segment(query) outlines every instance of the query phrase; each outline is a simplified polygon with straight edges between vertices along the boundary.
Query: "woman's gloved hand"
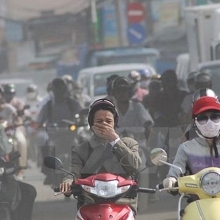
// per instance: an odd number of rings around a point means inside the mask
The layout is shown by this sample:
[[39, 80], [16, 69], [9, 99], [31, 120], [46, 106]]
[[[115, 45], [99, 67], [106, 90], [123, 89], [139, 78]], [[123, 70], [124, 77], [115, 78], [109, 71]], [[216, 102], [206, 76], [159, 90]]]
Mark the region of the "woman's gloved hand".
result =
[[173, 177], [169, 177], [163, 180], [163, 184], [164, 188], [169, 188], [171, 192], [172, 191], [176, 191], [177, 190], [172, 190], [173, 186], [174, 188], [177, 181], [177, 179]]

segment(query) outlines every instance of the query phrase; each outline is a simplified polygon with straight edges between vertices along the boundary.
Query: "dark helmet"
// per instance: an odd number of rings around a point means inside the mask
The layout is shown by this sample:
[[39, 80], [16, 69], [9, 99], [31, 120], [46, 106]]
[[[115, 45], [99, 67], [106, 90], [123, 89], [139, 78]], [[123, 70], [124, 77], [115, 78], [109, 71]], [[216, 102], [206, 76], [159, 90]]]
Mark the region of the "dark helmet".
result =
[[34, 84], [30, 84], [27, 88], [27, 93], [36, 92], [37, 94], [38, 90], [38, 86]]
[[187, 83], [194, 83], [195, 79], [198, 74], [198, 72], [196, 71], [192, 72], [190, 72], [187, 77]]
[[167, 82], [175, 82], [176, 84], [177, 80], [177, 76], [175, 71], [171, 69], [167, 69], [169, 70], [165, 70], [162, 74], [160, 78], [161, 81], [164, 82], [162, 81]]
[[112, 90], [112, 85], [114, 80], [118, 77], [120, 77], [118, 75], [114, 74], [110, 76], [107, 78], [106, 86], [107, 88], [106, 87], [108, 94], [111, 94]]
[[117, 110], [113, 102], [112, 102], [107, 99], [99, 99], [95, 101], [94, 101], [92, 105], [90, 106], [88, 114], [88, 122], [90, 127], [92, 127], [94, 122], [94, 117], [95, 113], [99, 110], [107, 110], [111, 112], [114, 116], [115, 127], [116, 125], [117, 127], [118, 121], [118, 116], [119, 118]]
[[208, 88], [203, 88], [201, 89], [200, 89], [194, 92], [192, 99], [192, 103], [193, 103], [201, 98], [205, 96], [216, 98], [217, 98], [217, 96], [214, 91]]
[[7, 83], [9, 84], [5, 84], [4, 87], [4, 93], [8, 93], [15, 94], [16, 90], [15, 89], [15, 85], [12, 83]]
[[115, 94], [117, 94], [117, 92], [119, 89], [128, 88], [126, 89], [130, 90], [130, 95], [132, 98], [133, 92], [133, 87], [128, 78], [119, 76], [119, 77], [116, 78], [112, 83], [112, 92], [115, 97]]
[[203, 72], [199, 73], [198, 74], [195, 78], [195, 89], [197, 90], [203, 88], [207, 88], [211, 89], [212, 87], [212, 80], [211, 75], [207, 73], [201, 73]]
[[123, 87], [124, 88], [130, 88], [132, 87], [130, 82], [128, 78], [119, 76], [120, 77], [115, 78], [115, 79], [112, 84], [112, 89], [115, 90], [119, 89]]
[[66, 81], [64, 79], [60, 78], [56, 78], [54, 79], [53, 79], [51, 83], [51, 87], [52, 91], [57, 90], [59, 90], [61, 88], [66, 88], [67, 89]]

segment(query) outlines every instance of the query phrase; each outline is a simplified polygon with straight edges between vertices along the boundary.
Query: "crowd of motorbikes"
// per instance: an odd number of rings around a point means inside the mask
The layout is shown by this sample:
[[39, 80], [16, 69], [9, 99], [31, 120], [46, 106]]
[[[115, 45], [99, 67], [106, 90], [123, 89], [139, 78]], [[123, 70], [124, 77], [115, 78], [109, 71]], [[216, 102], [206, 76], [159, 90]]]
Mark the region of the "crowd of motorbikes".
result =
[[[163, 189], [162, 185], [158, 185], [153, 188], [146, 188], [140, 187], [138, 180], [127, 180], [119, 176], [107, 173], [93, 175], [84, 179], [77, 179], [72, 186], [72, 195], [77, 199], [82, 195], [93, 200], [93, 204], [87, 204], [80, 207], [76, 215], [76, 219], [83, 220], [103, 219], [126, 220], [131, 220], [135, 219], [136, 214], [132, 208], [127, 204], [121, 204], [117, 202], [122, 198], [127, 197], [133, 198], [137, 197], [138, 193], [149, 193], [154, 194], [167, 189]], [[178, 178], [178, 183], [175, 187], [180, 195], [179, 202], [177, 208], [177, 216], [178, 220], [183, 219], [187, 220], [196, 219], [220, 219], [220, 215], [217, 210], [220, 200], [220, 169], [215, 167], [209, 167], [194, 175], [182, 176]], [[75, 146], [84, 141], [89, 140], [91, 133], [87, 120], [88, 109], [83, 109], [80, 113], [76, 115], [74, 121], [62, 120], [60, 123], [50, 124], [43, 128], [47, 131], [48, 137], [48, 145], [50, 149], [50, 156], [45, 157], [44, 162], [45, 166], [54, 170], [55, 179], [53, 185], [58, 186], [61, 181], [65, 173], [72, 175], [68, 170], [70, 163], [71, 148], [68, 146]], [[18, 199], [19, 193], [16, 189], [16, 180], [14, 177], [19, 170], [24, 168], [19, 162], [20, 154], [15, 135], [14, 135], [18, 126], [32, 126], [31, 121], [26, 119], [22, 125], [8, 125], [6, 121], [1, 121], [0, 125], [5, 131], [7, 135], [8, 141], [14, 148], [9, 154], [9, 158], [0, 157], [0, 219], [10, 220], [10, 210], [14, 208]], [[157, 166], [165, 165], [168, 166], [175, 166], [170, 163], [166, 162], [168, 157], [165, 151], [159, 148], [155, 148], [150, 154], [151, 163]], [[199, 199], [190, 203], [185, 207], [183, 205], [184, 198], [189, 199], [192, 194], [196, 194]], [[132, 131], [128, 129], [124, 129], [120, 134], [126, 136], [131, 136]], [[59, 188], [55, 186], [54, 191], [59, 194]], [[29, 108], [26, 105], [23, 111]], [[144, 144], [140, 147], [145, 149]], [[140, 140], [145, 140], [142, 136]], [[24, 114], [21, 111], [19, 114]]]
[[[148, 188], [140, 187], [138, 180], [127, 180], [120, 176], [107, 173], [101, 173], [82, 179], [77, 179], [72, 186], [72, 195], [77, 199], [82, 195], [93, 200], [93, 204], [85, 204], [78, 209], [75, 219], [80, 220], [110, 219], [119, 220], [135, 220], [136, 214], [133, 209], [127, 204], [121, 204], [117, 201], [125, 197], [135, 198], [140, 193], [147, 193], [154, 194], [164, 190], [171, 190], [169, 189], [164, 189], [162, 185], [158, 185], [153, 188]], [[174, 188], [180, 195], [179, 202], [177, 208], [177, 220], [201, 219], [216, 220], [220, 214], [218, 211], [218, 207], [220, 200], [220, 169], [215, 167], [209, 167], [194, 175], [182, 176], [178, 178], [178, 184]], [[75, 121], [63, 120], [58, 123], [48, 124], [41, 128], [47, 132], [48, 138], [47, 142], [50, 156], [45, 157], [44, 164], [54, 176], [53, 185], [55, 194], [62, 194], [57, 187], [62, 180], [65, 173], [75, 176], [68, 171], [71, 161], [71, 148], [89, 139], [92, 135], [87, 119], [88, 109], [83, 109], [79, 114], [75, 115]], [[19, 192], [16, 187], [17, 187], [15, 176], [25, 166], [18, 160], [21, 156], [19, 146], [16, 139], [15, 133], [17, 128], [21, 126], [27, 127], [33, 126], [30, 118], [25, 116], [22, 124], [7, 125], [7, 121], [0, 121], [0, 129], [1, 133], [0, 138], [4, 138], [5, 143], [0, 143], [0, 219], [10, 220], [10, 210], [15, 208], [19, 200]], [[162, 148], [156, 148], [150, 152], [150, 159], [152, 164], [157, 167], [162, 166], [175, 166], [167, 162], [169, 156]], [[146, 153], [145, 137], [142, 135], [144, 132], [135, 128], [123, 128], [122, 130], [117, 129], [121, 136], [129, 136], [139, 140], [140, 148], [140, 152]], [[185, 206], [184, 198], [189, 199], [195, 193], [200, 200], [192, 201]], [[24, 111], [30, 107], [26, 105], [23, 110], [19, 112], [19, 116], [24, 116]], [[7, 141], [7, 150], [3, 147]], [[6, 152], [2, 154], [1, 149]], [[177, 166], [176, 169], [181, 169]]]
[[[122, 198], [127, 197], [133, 198], [137, 197], [138, 193], [149, 193], [153, 194], [165, 190], [162, 185], [158, 185], [153, 188], [146, 188], [140, 187], [138, 180], [127, 180], [119, 176], [107, 173], [93, 175], [84, 179], [77, 179], [72, 186], [72, 195], [77, 199], [82, 195], [93, 200], [93, 204], [86, 204], [80, 207], [76, 215], [76, 219], [86, 220], [101, 219], [113, 219], [134, 220], [136, 215], [133, 209], [127, 204], [121, 204], [117, 202]], [[179, 202], [177, 206], [177, 216], [178, 220], [183, 219], [210, 219], [214, 220], [220, 218], [220, 214], [218, 214], [218, 207], [220, 200], [220, 169], [215, 167], [209, 167], [194, 175], [184, 176], [178, 177], [178, 185], [174, 186], [180, 195]], [[45, 166], [54, 170], [55, 177], [54, 186], [59, 185], [65, 173], [72, 175], [68, 170], [71, 160], [70, 155], [70, 150], [69, 146], [74, 146], [90, 138], [91, 132], [87, 120], [88, 109], [83, 109], [80, 113], [75, 116], [75, 121], [63, 120], [59, 123], [48, 125], [44, 128], [47, 131], [51, 148], [51, 156], [47, 156], [44, 160]], [[19, 148], [16, 144], [16, 139], [14, 133], [18, 125], [12, 125], [8, 126], [6, 121], [2, 121], [0, 125], [5, 131], [7, 135], [9, 143], [14, 147], [7, 160], [3, 156], [0, 160], [0, 219], [10, 220], [10, 211], [16, 204], [17, 198], [20, 194], [16, 190], [16, 180], [13, 176], [23, 167], [19, 164], [19, 156], [20, 158]], [[165, 165], [168, 166], [175, 166], [167, 162], [167, 154], [162, 148], [156, 148], [150, 152], [151, 163], [157, 166]], [[189, 199], [192, 194], [196, 194], [199, 199], [191, 202], [184, 208], [184, 198]], [[54, 191], [59, 194], [59, 188], [55, 187]], [[25, 126], [31, 126], [27, 119]], [[123, 130], [127, 135], [132, 131]], [[57, 146], [63, 145], [62, 149]], [[25, 110], [29, 107], [25, 105]]]

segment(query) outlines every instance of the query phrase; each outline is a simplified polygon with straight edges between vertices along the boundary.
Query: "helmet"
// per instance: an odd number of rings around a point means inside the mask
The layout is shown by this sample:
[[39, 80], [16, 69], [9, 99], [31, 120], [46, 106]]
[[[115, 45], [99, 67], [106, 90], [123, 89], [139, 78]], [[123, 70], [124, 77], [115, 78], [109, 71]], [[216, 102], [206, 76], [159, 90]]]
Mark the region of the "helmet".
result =
[[160, 78], [162, 82], [169, 83], [177, 83], [177, 76], [175, 71], [171, 69], [167, 69], [169, 70], [165, 70], [162, 74]]
[[112, 84], [112, 89], [115, 90], [123, 87], [126, 88], [131, 88], [131, 85], [128, 78], [124, 77], [120, 77], [120, 76], [116, 78], [115, 79]]
[[192, 72], [190, 72], [187, 77], [187, 83], [189, 83], [193, 81], [193, 83], [195, 79], [198, 74], [198, 72], [196, 71]]
[[112, 92], [112, 86], [114, 79], [115, 79], [120, 76], [117, 75], [115, 74], [112, 75], [107, 78], [106, 86], [107, 88], [106, 87], [108, 94], [111, 94]]
[[51, 85], [52, 91], [55, 90], [59, 90], [60, 87], [66, 87], [66, 81], [64, 79], [60, 78], [56, 78], [52, 80]]
[[150, 79], [153, 75], [150, 71], [149, 69], [142, 69], [144, 70], [140, 70], [138, 71], [142, 79], [147, 79], [145, 78]]
[[211, 89], [212, 87], [212, 79], [210, 74], [206, 73], [198, 73], [198, 74], [195, 78], [195, 89], [197, 89], [197, 90], [201, 88], [207, 88]]
[[9, 93], [13, 94], [17, 91], [15, 89], [15, 85], [12, 83], [7, 83], [9, 84], [5, 84], [4, 87], [4, 91], [5, 93]]
[[210, 110], [216, 110], [220, 111], [220, 104], [217, 98], [216, 97], [204, 96], [197, 100], [193, 103], [192, 113], [193, 117], [194, 117], [199, 114], [205, 111]]
[[213, 90], [207, 88], [203, 88], [201, 89], [200, 89], [195, 92], [194, 93], [192, 99], [192, 103], [193, 103], [199, 99], [205, 96], [217, 98], [217, 96]]
[[117, 90], [120, 89], [127, 88], [130, 92], [130, 97], [132, 97], [133, 93], [133, 89], [132, 85], [129, 80], [128, 78], [119, 76], [119, 77], [116, 78], [112, 83], [112, 92], [115, 97], [115, 94], [117, 94]]
[[67, 82], [72, 82], [73, 81], [73, 77], [70, 75], [66, 74], [61, 77], [61, 78], [65, 80]]
[[53, 97], [54, 95], [55, 100], [59, 101], [63, 100], [65, 96], [66, 96], [68, 91], [67, 88], [68, 90], [67, 86], [66, 81], [61, 78], [57, 78], [53, 79], [53, 80], [51, 84], [51, 90], [53, 93]]
[[37, 93], [38, 92], [38, 88], [37, 85], [33, 84], [30, 84], [27, 88], [27, 93], [36, 92]]
[[137, 82], [141, 80], [141, 74], [137, 71], [131, 71], [128, 76], [128, 78], [135, 82]]
[[99, 99], [95, 101], [94, 101], [92, 105], [90, 106], [88, 114], [88, 122], [90, 127], [92, 127], [94, 122], [94, 117], [95, 113], [99, 110], [109, 110], [114, 116], [115, 126], [117, 126], [118, 122], [118, 116], [119, 118], [117, 110], [113, 102], [112, 102], [107, 99]]

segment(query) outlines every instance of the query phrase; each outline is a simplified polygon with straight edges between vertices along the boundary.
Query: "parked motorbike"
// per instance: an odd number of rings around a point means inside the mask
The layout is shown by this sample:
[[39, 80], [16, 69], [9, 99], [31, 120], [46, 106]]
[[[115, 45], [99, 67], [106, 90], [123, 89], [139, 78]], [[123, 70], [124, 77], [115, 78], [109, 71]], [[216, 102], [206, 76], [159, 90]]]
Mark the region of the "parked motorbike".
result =
[[[77, 196], [82, 195], [92, 200], [92, 203], [82, 205], [77, 212], [75, 219], [79, 220], [91, 220], [100, 219], [105, 220], [109, 219], [116, 220], [135, 220], [135, 215], [131, 207], [127, 204], [118, 204], [117, 201], [121, 198], [125, 197], [134, 198], [136, 197], [138, 192], [147, 193], [154, 193], [157, 191], [155, 189], [145, 188], [139, 187], [137, 181], [133, 180], [124, 179], [123, 177], [108, 173], [102, 173], [96, 174], [83, 179], [76, 179], [72, 187], [72, 193], [75, 198], [80, 198]], [[63, 168], [62, 161], [55, 157], [45, 157], [44, 163], [46, 167], [53, 169], [60, 170], [67, 173], [75, 178], [74, 174], [68, 171]], [[59, 193], [59, 188], [54, 188], [55, 192]]]
[[22, 169], [17, 165], [16, 160], [20, 157], [20, 153], [17, 151], [13, 151], [8, 155], [9, 157], [7, 162], [3, 157], [0, 160], [0, 219], [3, 220], [10, 220], [11, 218], [11, 210], [15, 209], [19, 202], [19, 193], [18, 183], [15, 179], [13, 175], [14, 174], [19, 170]]
[[[220, 219], [220, 213], [219, 209], [220, 203], [220, 168], [216, 167], [209, 167], [204, 169], [193, 175], [183, 176], [181, 168], [170, 163], [166, 162], [167, 156], [166, 152], [162, 149], [156, 147], [151, 153], [151, 159], [152, 163], [158, 166], [165, 164], [174, 167], [180, 171], [182, 175], [177, 178], [177, 185], [171, 189], [165, 189], [162, 184], [157, 185], [157, 189], [161, 191], [162, 190], [178, 190], [181, 196], [180, 196], [178, 204], [178, 220], [206, 220], [215, 220]], [[191, 198], [192, 195], [196, 195], [198, 199], [191, 202], [182, 210], [183, 198]]]

